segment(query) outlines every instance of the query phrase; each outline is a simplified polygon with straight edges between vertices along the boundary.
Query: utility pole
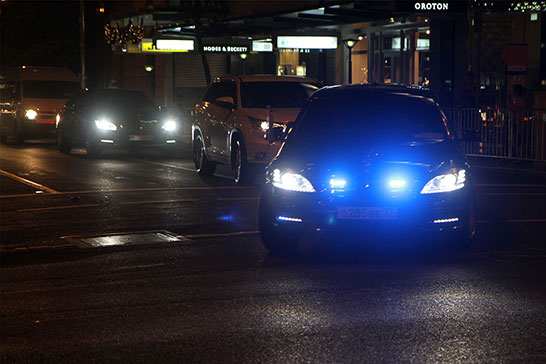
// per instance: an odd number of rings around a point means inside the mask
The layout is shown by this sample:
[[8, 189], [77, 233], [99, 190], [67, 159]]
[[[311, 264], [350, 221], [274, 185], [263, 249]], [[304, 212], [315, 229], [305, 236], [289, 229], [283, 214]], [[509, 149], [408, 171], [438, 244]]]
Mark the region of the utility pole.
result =
[[86, 80], [85, 65], [85, 22], [84, 5], [84, 1], [80, 0], [80, 16], [79, 20], [80, 26], [80, 60], [81, 72], [80, 70], [81, 78], [80, 83], [82, 89], [85, 89]]

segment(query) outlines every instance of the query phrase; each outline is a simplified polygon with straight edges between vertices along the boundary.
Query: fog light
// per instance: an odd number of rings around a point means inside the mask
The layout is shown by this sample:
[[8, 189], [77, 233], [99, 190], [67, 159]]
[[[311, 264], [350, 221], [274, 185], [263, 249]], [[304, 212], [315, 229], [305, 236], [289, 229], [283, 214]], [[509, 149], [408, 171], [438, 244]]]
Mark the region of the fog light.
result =
[[458, 222], [459, 220], [459, 218], [450, 218], [446, 219], [439, 219], [432, 221], [436, 224], [447, 223]]
[[330, 187], [333, 189], [344, 189], [346, 185], [346, 180], [337, 178], [334, 178], [330, 179]]
[[279, 221], [293, 222], [297, 222], [299, 223], [303, 222], [303, 220], [299, 218], [290, 217], [284, 216], [278, 216], [277, 219]]
[[406, 180], [398, 178], [395, 178], [388, 181], [388, 186], [393, 190], [399, 190], [403, 189], [406, 185]]

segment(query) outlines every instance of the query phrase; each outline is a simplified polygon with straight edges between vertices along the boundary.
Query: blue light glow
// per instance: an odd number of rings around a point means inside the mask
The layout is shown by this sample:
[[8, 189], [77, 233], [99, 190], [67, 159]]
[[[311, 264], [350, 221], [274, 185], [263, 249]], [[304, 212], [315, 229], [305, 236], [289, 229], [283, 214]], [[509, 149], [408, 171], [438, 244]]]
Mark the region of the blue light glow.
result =
[[347, 183], [345, 179], [335, 178], [331, 178], [330, 181], [330, 187], [333, 189], [344, 189]]
[[387, 183], [389, 187], [393, 190], [399, 190], [403, 189], [406, 185], [407, 183], [405, 179], [399, 178], [391, 178]]
[[284, 216], [280, 216], [280, 214], [277, 218], [277, 221], [295, 222], [299, 222], [299, 223], [303, 222], [303, 220], [299, 218], [290, 217]]

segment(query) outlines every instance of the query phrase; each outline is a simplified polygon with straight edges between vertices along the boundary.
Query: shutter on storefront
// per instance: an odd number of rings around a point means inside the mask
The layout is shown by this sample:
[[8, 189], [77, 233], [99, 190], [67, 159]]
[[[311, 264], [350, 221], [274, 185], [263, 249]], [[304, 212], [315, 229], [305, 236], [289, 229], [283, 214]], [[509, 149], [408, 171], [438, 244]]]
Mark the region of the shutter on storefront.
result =
[[[175, 54], [175, 84], [177, 100], [181, 98], [184, 108], [192, 108], [196, 103], [200, 102], [207, 87], [201, 56], [199, 53], [188, 53], [184, 54]], [[220, 76], [228, 74], [228, 58], [226, 54], [214, 53], [207, 53], [206, 55], [209, 66], [211, 81]]]

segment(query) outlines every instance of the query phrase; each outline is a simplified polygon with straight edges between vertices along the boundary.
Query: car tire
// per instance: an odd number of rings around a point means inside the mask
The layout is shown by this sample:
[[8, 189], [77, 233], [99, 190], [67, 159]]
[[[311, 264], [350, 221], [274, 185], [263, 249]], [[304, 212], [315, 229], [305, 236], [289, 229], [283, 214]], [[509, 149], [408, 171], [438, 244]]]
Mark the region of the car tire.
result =
[[100, 156], [102, 152], [102, 149], [99, 143], [87, 140], [86, 145], [86, 150], [88, 157], [95, 158]]
[[171, 145], [167, 145], [162, 147], [160, 151], [163, 157], [169, 158], [173, 158], [177, 155], [176, 154], [177, 149], [175, 144]]
[[279, 227], [275, 226], [275, 216], [271, 212], [272, 210], [270, 205], [263, 193], [260, 198], [258, 216], [258, 222], [260, 237], [265, 248], [273, 255], [288, 257], [294, 257], [298, 256], [298, 247], [299, 247], [303, 236], [297, 232], [283, 232]]
[[22, 127], [19, 122], [18, 122], [14, 124], [13, 128], [13, 132], [12, 134], [15, 144], [23, 144], [25, 141], [25, 136], [24, 131], [22, 128]]
[[71, 143], [68, 137], [62, 131], [62, 129], [58, 129], [57, 134], [57, 146], [59, 151], [64, 154], [70, 154], [72, 147]]
[[193, 141], [192, 154], [196, 170], [199, 175], [208, 176], [213, 175], [216, 168], [216, 163], [209, 161], [207, 157], [205, 152], [204, 145], [201, 135], [197, 135]]
[[250, 168], [247, 161], [246, 150], [243, 143], [241, 142], [240, 138], [236, 137], [232, 142], [231, 155], [231, 167], [233, 178], [236, 184], [241, 185], [249, 185], [253, 182], [252, 177], [250, 172]]
[[476, 234], [477, 224], [477, 212], [476, 205], [475, 196], [472, 196], [470, 203], [469, 209], [469, 213], [467, 219], [467, 223], [466, 228], [460, 240], [459, 248], [465, 250], [469, 250], [471, 247], [474, 240]]

